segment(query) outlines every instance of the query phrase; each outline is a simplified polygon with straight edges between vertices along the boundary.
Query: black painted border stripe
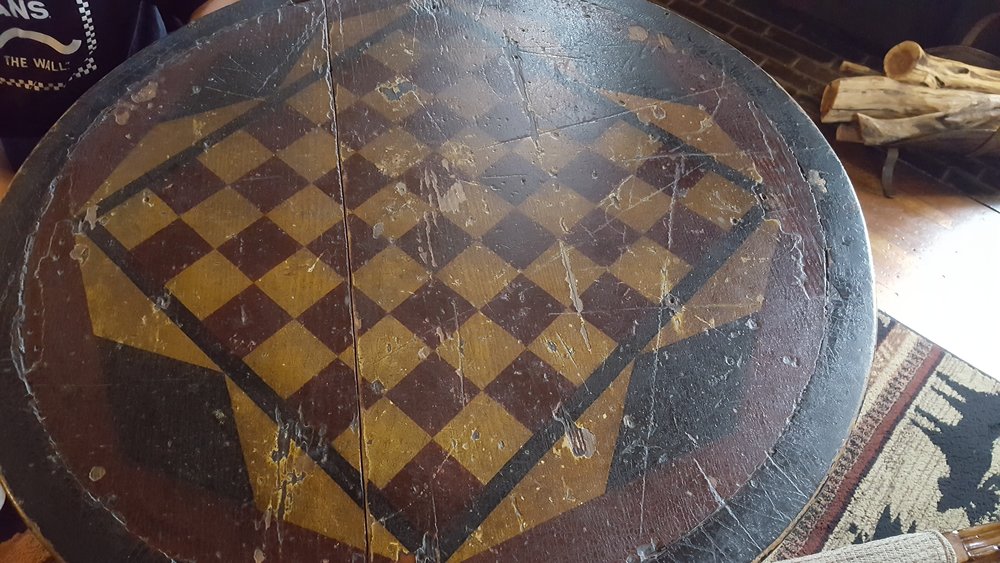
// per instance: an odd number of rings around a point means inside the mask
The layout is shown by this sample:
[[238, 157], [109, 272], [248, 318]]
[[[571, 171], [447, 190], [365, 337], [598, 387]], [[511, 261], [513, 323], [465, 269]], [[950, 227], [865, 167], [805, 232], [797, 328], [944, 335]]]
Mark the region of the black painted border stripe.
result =
[[[717, 269], [723, 265], [764, 219], [764, 210], [756, 204], [697, 267], [681, 280], [671, 294], [677, 300], [669, 305], [663, 302], [657, 313], [642, 320], [632, 338], [620, 344], [565, 406], [574, 421], [614, 382], [628, 363], [634, 360], [680, 307], [689, 300]], [[470, 508], [453, 519], [454, 524], [439, 538], [440, 554], [445, 560], [458, 549], [563, 434], [563, 426], [554, 422], [535, 434], [488, 484]], [[672, 141], [674, 149], [682, 151], [683, 157], [701, 160], [709, 169], [749, 192], [757, 193], [762, 186], [665, 130], [640, 120], [632, 112], [621, 116], [610, 114], [607, 118], [624, 118], [642, 130]], [[389, 504], [376, 486], [367, 482], [370, 507], [374, 515], [412, 552], [422, 545], [422, 534]], [[270, 99], [230, 124], [225, 132], [220, 129], [207, 138], [213, 145], [252, 120], [254, 115], [272, 104], [278, 105], [301, 88], [313, 83], [316, 76], [310, 75], [288, 87], [278, 101]], [[202, 150], [193, 148], [183, 151], [152, 171], [162, 173]], [[378, 36], [386, 36], [403, 27], [405, 18], [401, 18], [371, 36], [368, 41]], [[360, 53], [368, 44], [364, 41], [335, 58], [340, 61]], [[583, 85], [557, 72], [556, 77], [565, 85], [580, 91], [586, 90]], [[145, 175], [126, 187], [130, 196], [144, 188]], [[610, 108], [621, 111], [622, 107], [602, 98]], [[357, 502], [353, 492], [344, 489]], [[585, 95], [594, 96], [596, 92], [588, 91]], [[116, 205], [128, 200], [125, 196]], [[336, 476], [330, 475], [342, 487]]]
[[[727, 235], [716, 243], [704, 259], [682, 279], [654, 312], [645, 316], [637, 325], [632, 337], [618, 344], [616, 348], [564, 405], [573, 420], [577, 420], [606, 390], [620, 375], [628, 364], [636, 359], [667, 323], [732, 256], [765, 219], [762, 207], [754, 206], [747, 212]], [[446, 529], [440, 541], [442, 559], [448, 559], [466, 540], [563, 435], [565, 431], [561, 422], [553, 420], [543, 429], [535, 433], [486, 486], [484, 490], [472, 505], [454, 520], [458, 523]]]
[[[160, 310], [189, 338], [278, 426], [298, 418], [295, 409], [291, 408], [240, 358], [232, 354], [204, 325], [199, 319], [165, 288], [151, 281], [141, 273], [141, 269], [127, 250], [99, 222], [86, 234], [139, 289], [152, 302], [160, 304]], [[313, 443], [294, 432], [291, 437], [296, 443], [360, 508], [364, 509], [364, 495], [362, 476], [342, 455], [326, 443]], [[420, 545], [422, 537], [406, 519], [392, 518], [392, 533], [402, 542], [416, 550]], [[368, 487], [368, 503], [375, 517], [388, 517], [396, 511], [378, 489]]]
[[[589, 377], [565, 405], [570, 417], [575, 421], [607, 390], [629, 363], [633, 361], [674, 315], [738, 249], [765, 219], [765, 211], [759, 199], [726, 236], [718, 241], [699, 264], [684, 277], [661, 304], [656, 314], [650, 314], [638, 324], [632, 338], [620, 344]], [[441, 559], [446, 560], [454, 554], [490, 514], [564, 434], [562, 423], [553, 421], [544, 428], [536, 432], [494, 477], [471, 505], [452, 519], [453, 524], [446, 528], [438, 540]], [[643, 132], [655, 135], [688, 158], [699, 159], [708, 169], [755, 196], [760, 194], [763, 186], [698, 148], [685, 142], [675, 135], [650, 123], [642, 122], [634, 112], [621, 113], [624, 108], [593, 90], [599, 86], [581, 83], [557, 70], [551, 75], [564, 86], [578, 94], [600, 100], [609, 110], [606, 119], [624, 119]], [[453, 14], [475, 28], [483, 27], [458, 14]]]
[[[308, 74], [286, 86], [277, 89], [261, 98], [261, 103], [200, 140], [199, 144], [184, 149], [125, 185], [120, 189], [102, 200], [98, 205], [97, 216], [102, 216], [125, 202], [179, 165], [195, 157], [244, 127], [255, 120], [261, 112], [280, 106], [293, 96], [318, 81], [326, 81], [331, 72], [331, 68], [326, 66]], [[350, 48], [345, 50], [331, 60], [338, 62], [349, 61], [361, 54], [367, 48], [369, 43], [383, 39], [400, 27], [395, 25], [387, 25]], [[295, 56], [289, 58], [289, 64], [280, 71], [282, 76], [286, 75], [303, 54], [310, 42], [304, 42]], [[329, 32], [322, 24], [312, 32]]]
[[[310, 73], [271, 94], [259, 99], [260, 103], [198, 141], [198, 144], [187, 147], [141, 175], [106, 197], [98, 203], [97, 216], [102, 216], [119, 206], [181, 164], [190, 160], [255, 120], [263, 110], [274, 108], [323, 77], [318, 73]], [[297, 63], [309, 42], [304, 42], [303, 46], [290, 57], [286, 67], [280, 71], [283, 77]], [[169, 121], [187, 118], [191, 116], [177, 116]], [[221, 106], [217, 110], [230, 106]]]
[[[620, 85], [591, 83], [583, 83], [554, 66], [550, 66], [551, 75], [558, 83], [580, 97], [597, 101], [607, 108], [607, 115], [595, 119], [624, 119], [641, 131], [669, 142], [672, 149], [681, 152], [675, 158], [690, 158], [699, 160], [712, 172], [722, 177], [746, 191], [756, 195], [764, 188], [762, 183], [749, 178], [744, 174], [721, 162], [717, 158], [686, 142], [676, 135], [651, 123], [643, 121], [632, 111], [612, 101], [596, 90], [602, 89], [611, 93], [620, 93], [698, 109], [697, 106], [653, 98], [651, 92], [630, 93], [620, 90]], [[464, 23], [464, 29], [480, 31], [479, 38], [492, 39], [495, 45], [508, 47], [497, 40], [496, 33], [456, 10], [448, 15]], [[536, 53], [515, 48], [516, 56], [523, 58], [542, 58]], [[620, 49], [630, 49], [630, 58], [638, 57], [642, 52], [642, 47], [621, 45]], [[570, 124], [551, 129], [538, 130], [541, 135], [571, 128], [579, 124]], [[501, 141], [507, 143], [531, 136], [525, 136]], [[588, 80], [600, 79], [600, 76], [586, 76]], [[666, 158], [671, 155], [663, 155], [659, 158]]]
[[[163, 288], [158, 288], [144, 279], [128, 252], [101, 226], [91, 232], [90, 237], [148, 298], [155, 302], [170, 303], [163, 312], [242, 389], [253, 402], [280, 426], [279, 412], [284, 420], [295, 420], [294, 413], [243, 361], [224, 352], [222, 347], [194, 316]], [[329, 66], [316, 73], [310, 73], [263, 99], [261, 103], [201, 140], [200, 145], [186, 148], [108, 196], [97, 205], [99, 217], [119, 206], [182, 163], [187, 161], [254, 121], [261, 112], [279, 106], [292, 96], [318, 81], [326, 81], [330, 71]], [[361, 474], [336, 451], [330, 448], [316, 448], [293, 434], [292, 439], [361, 508], [365, 511], [364, 493], [360, 486]], [[415, 529], [408, 519], [390, 504], [380, 489], [366, 480], [368, 511], [412, 552], [418, 550], [423, 543], [423, 534]], [[349, 60], [362, 52], [370, 41], [382, 39], [400, 27], [398, 19], [395, 25], [388, 25], [339, 55], [333, 60]], [[304, 46], [296, 57], [290, 57], [290, 65], [294, 64], [305, 50]], [[215, 358], [216, 354], [226, 355], [230, 358]], [[325, 26], [319, 26], [322, 33]]]

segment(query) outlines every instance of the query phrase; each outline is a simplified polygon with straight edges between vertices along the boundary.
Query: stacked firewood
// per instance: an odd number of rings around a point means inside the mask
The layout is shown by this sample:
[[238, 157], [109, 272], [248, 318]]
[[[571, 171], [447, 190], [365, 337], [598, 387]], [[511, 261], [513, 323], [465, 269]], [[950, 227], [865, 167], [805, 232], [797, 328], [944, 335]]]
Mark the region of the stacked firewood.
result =
[[884, 58], [884, 76], [863, 65], [845, 62], [841, 69], [843, 73], [858, 75], [835, 80], [825, 88], [821, 103], [821, 120], [825, 123], [839, 123], [836, 135], [837, 140], [873, 145], [912, 146], [970, 154], [1000, 153], [1000, 72], [929, 54], [916, 42], [906, 41], [890, 49]]

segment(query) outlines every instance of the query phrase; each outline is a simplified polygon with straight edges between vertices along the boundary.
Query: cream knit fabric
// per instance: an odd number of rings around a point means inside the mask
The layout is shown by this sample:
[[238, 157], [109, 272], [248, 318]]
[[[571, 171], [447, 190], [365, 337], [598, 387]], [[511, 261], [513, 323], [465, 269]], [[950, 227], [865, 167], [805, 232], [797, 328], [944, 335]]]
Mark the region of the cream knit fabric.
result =
[[941, 533], [934, 531], [912, 534], [908, 534], [820, 553], [800, 558], [785, 560], [790, 563], [915, 563], [957, 563], [957, 557], [950, 544]]

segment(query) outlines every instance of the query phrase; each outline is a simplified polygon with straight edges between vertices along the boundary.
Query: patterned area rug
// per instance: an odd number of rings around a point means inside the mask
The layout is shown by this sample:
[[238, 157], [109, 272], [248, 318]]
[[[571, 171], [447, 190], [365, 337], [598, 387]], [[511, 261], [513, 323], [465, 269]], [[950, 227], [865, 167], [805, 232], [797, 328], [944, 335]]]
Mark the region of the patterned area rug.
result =
[[878, 340], [869, 387], [857, 425], [846, 448], [814, 502], [767, 561], [774, 561], [916, 531], [957, 529], [1000, 519], [1000, 382], [975, 369], [887, 316], [880, 315]]

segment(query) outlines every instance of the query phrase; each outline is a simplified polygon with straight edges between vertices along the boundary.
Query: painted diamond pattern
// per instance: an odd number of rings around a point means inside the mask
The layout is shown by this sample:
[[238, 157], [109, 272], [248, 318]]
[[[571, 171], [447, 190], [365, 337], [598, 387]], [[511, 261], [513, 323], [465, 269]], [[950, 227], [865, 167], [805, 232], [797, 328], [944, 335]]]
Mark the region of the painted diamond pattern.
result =
[[[613, 105], [607, 117], [560, 132], [539, 131], [522, 105], [496, 93], [497, 85], [513, 86], [490, 48], [473, 45], [435, 61], [440, 35], [428, 35], [410, 48], [388, 39], [361, 46], [355, 61], [335, 60], [332, 72], [345, 105], [338, 107], [336, 136], [326, 113], [331, 100], [323, 85], [312, 85], [221, 141], [225, 151], [245, 154], [228, 161], [217, 146], [175, 170], [176, 182], [149, 188], [172, 221], [151, 231], [121, 230], [133, 257], [151, 279], [166, 287], [212, 287], [214, 270], [241, 280], [198, 310], [206, 330], [234, 356], [248, 363], [276, 392], [326, 429], [334, 446], [358, 441], [356, 413], [308, 399], [361, 387], [361, 427], [387, 425], [406, 429], [393, 437], [394, 458], [372, 473], [372, 483], [414, 526], [427, 526], [429, 509], [453, 513], [464, 508], [536, 432], [544, 428], [619, 342], [632, 334], [636, 321], [658, 306], [662, 278], [674, 286], [728, 226], [707, 220], [713, 205], [731, 203], [733, 219], [752, 205], [736, 185], [703, 182], [707, 172], [673, 157], [669, 140], [652, 141], [650, 130]], [[486, 415], [504, 430], [503, 453], [451, 455], [448, 448], [479, 441], [473, 428], [466, 437], [461, 425]], [[220, 227], [196, 210], [214, 199], [240, 202], [241, 214]], [[637, 273], [644, 256], [657, 261], [656, 271]], [[565, 353], [590, 348], [582, 367]], [[433, 488], [439, 503], [435, 508], [419, 504]], [[453, 68], [465, 68], [457, 81]]]

